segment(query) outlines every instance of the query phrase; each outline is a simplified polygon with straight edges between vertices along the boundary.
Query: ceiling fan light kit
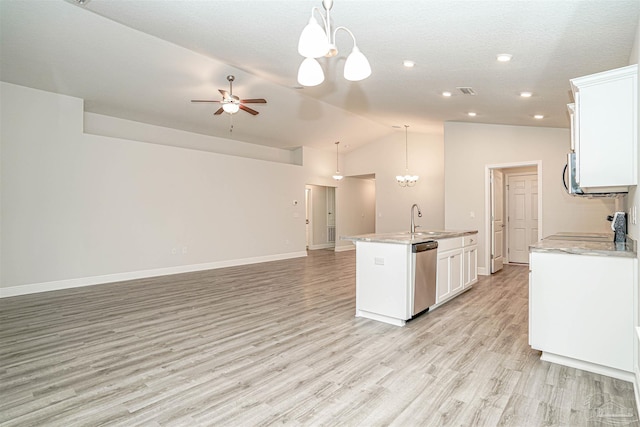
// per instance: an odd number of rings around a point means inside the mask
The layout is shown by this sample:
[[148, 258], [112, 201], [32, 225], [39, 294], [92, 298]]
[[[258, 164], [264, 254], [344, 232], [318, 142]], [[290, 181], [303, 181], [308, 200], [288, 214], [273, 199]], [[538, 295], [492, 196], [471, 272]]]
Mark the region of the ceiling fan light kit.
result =
[[[353, 49], [346, 60], [344, 70], [344, 78], [350, 81], [359, 81], [365, 79], [371, 75], [371, 68], [367, 59], [357, 46], [355, 37], [350, 30], [342, 26], [335, 28], [332, 32], [330, 12], [334, 0], [323, 0], [322, 3], [326, 16], [323, 15], [318, 7], [313, 7], [310, 20], [303, 30], [299, 38], [298, 49], [299, 54], [305, 58], [299, 68], [298, 73], [298, 83], [304, 86], [315, 86], [321, 84], [324, 80], [324, 73], [321, 66], [315, 58], [336, 56], [338, 52], [335, 42], [337, 30], [344, 30], [352, 37], [354, 45]], [[319, 13], [325, 28], [323, 29], [313, 15], [315, 10]]]
[[409, 174], [408, 161], [408, 127], [410, 126], [405, 124], [405, 175], [400, 175], [396, 176], [396, 180], [398, 184], [402, 187], [410, 187], [414, 186], [417, 182], [420, 176]]
[[191, 102], [214, 103], [218, 103], [222, 104], [220, 108], [213, 115], [219, 115], [225, 112], [231, 115], [237, 113], [240, 109], [254, 115], [258, 115], [259, 112], [246, 106], [245, 104], [256, 103], [268, 103], [265, 99], [260, 98], [254, 99], [241, 99], [232, 93], [232, 83], [236, 78], [232, 75], [228, 75], [227, 79], [229, 82], [229, 91], [219, 89], [219, 91], [222, 96], [222, 100], [191, 100]]

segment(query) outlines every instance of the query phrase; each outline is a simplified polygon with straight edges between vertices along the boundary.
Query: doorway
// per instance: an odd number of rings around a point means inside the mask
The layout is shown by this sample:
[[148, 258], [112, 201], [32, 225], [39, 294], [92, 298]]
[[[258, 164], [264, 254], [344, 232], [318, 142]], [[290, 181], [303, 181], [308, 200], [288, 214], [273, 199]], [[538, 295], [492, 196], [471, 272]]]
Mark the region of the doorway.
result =
[[541, 161], [532, 161], [492, 165], [485, 165], [485, 232], [488, 237], [485, 241], [485, 262], [488, 274], [492, 274], [500, 270], [504, 262], [523, 263], [528, 263], [528, 247], [542, 238], [542, 168]]
[[308, 250], [335, 248], [336, 232], [336, 208], [335, 210], [336, 202], [335, 187], [331, 187], [314, 185], [305, 185], [305, 203], [306, 245]]

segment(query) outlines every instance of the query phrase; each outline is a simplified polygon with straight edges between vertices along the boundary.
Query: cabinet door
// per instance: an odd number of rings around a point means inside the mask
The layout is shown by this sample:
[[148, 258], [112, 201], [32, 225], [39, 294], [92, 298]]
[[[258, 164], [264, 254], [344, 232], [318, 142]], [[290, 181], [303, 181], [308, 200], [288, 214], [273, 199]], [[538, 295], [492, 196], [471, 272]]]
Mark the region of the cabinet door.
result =
[[441, 302], [448, 297], [450, 293], [449, 272], [449, 257], [446, 253], [444, 254], [438, 254], [437, 267], [437, 303]]
[[463, 282], [464, 288], [476, 282], [477, 280], [477, 247], [475, 246], [464, 248], [464, 278]]
[[463, 252], [464, 251], [460, 250], [453, 253], [449, 256], [450, 280], [450, 284], [451, 294], [460, 291], [463, 287]]
[[622, 187], [636, 184], [637, 106], [637, 66], [630, 66], [572, 80], [575, 96], [575, 107], [573, 127], [576, 156], [576, 179], [581, 187]]

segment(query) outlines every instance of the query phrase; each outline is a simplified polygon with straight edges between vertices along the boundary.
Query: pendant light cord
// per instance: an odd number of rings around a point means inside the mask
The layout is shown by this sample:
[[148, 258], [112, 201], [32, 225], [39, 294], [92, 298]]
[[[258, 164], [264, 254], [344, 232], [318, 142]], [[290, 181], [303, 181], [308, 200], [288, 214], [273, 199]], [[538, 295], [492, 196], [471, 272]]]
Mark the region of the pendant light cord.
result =
[[404, 124], [405, 130], [405, 165], [407, 173], [408, 175], [408, 129], [409, 125]]

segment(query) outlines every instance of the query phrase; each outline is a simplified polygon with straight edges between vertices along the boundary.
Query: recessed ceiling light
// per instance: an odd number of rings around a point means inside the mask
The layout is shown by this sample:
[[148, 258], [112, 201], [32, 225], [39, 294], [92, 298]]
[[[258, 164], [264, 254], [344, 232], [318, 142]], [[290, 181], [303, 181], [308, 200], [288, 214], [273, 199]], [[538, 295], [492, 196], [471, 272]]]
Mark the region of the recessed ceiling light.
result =
[[520, 95], [521, 97], [528, 98], [532, 96], [532, 92], [521, 92]]
[[451, 97], [452, 95], [452, 93], [448, 91], [443, 91], [442, 94], [443, 97]]
[[508, 62], [512, 59], [512, 55], [510, 54], [502, 53], [504, 54], [498, 54], [497, 57], [497, 61], [502, 62]]
[[403, 63], [404, 66], [408, 68], [411, 68], [415, 66], [415, 62], [410, 60], [404, 60]]
[[478, 114], [475, 112], [468, 112], [467, 114], [469, 115], [467, 116], [474, 117]]
[[540, 114], [537, 114], [533, 116], [534, 118], [539, 120], [544, 118], [544, 115]]

